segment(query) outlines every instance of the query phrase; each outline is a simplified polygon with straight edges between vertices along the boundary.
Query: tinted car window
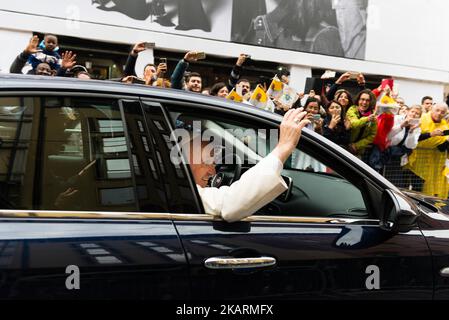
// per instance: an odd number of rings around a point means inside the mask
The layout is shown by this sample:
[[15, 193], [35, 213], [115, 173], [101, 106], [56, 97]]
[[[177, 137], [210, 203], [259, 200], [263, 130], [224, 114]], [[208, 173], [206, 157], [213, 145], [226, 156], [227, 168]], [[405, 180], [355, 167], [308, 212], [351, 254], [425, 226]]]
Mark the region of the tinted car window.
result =
[[140, 141], [144, 138], [150, 140], [145, 125], [139, 129], [139, 123], [145, 123], [140, 108], [122, 112], [118, 101], [111, 99], [104, 99], [57, 97], [39, 98], [0, 98], [0, 127], [0, 136], [4, 142], [0, 147], [0, 153], [3, 159], [0, 169], [3, 181], [0, 189], [4, 208], [25, 209], [55, 210], [104, 211], [141, 211], [166, 212], [166, 199], [163, 190], [156, 193], [158, 172], [143, 178], [149, 167], [145, 162], [150, 155], [145, 153]]
[[[350, 217], [369, 218], [362, 191], [335, 170], [332, 159], [316, 159], [300, 144], [297, 149], [284, 165], [283, 175], [290, 178], [293, 183], [292, 196], [286, 201], [282, 201], [280, 197], [268, 206], [260, 210], [257, 214], [296, 216], [327, 217]], [[213, 144], [219, 144], [218, 148], [214, 145], [214, 150], [222, 149], [221, 160], [229, 157], [227, 153], [232, 152], [237, 153], [243, 162], [244, 170], [248, 169], [269, 153], [275, 147], [278, 140], [278, 130], [274, 130], [267, 125], [241, 121], [236, 121], [230, 117], [226, 119], [222, 114], [202, 116], [184, 111], [178, 108], [171, 108], [171, 115], [174, 126], [192, 131], [201, 130], [205, 141], [204, 131], [208, 132], [208, 136], [214, 136]], [[215, 156], [216, 160], [220, 157]]]

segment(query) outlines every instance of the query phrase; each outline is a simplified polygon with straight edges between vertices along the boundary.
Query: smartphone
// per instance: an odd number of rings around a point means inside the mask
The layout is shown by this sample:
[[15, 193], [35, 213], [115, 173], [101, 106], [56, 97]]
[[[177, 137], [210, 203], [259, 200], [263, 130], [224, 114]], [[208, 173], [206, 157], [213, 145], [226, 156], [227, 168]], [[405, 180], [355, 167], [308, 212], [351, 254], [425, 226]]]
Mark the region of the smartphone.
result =
[[167, 64], [167, 58], [160, 58], [160, 64]]
[[152, 49], [156, 47], [156, 44], [153, 42], [146, 42], [144, 43], [145, 49]]
[[206, 59], [206, 55], [205, 52], [197, 52], [196, 54], [196, 58], [197, 60], [201, 60]]
[[321, 115], [319, 114], [314, 114], [312, 117], [313, 121], [317, 122], [317, 121], [321, 120]]
[[444, 130], [443, 133], [444, 137], [445, 136], [449, 135], [449, 130]]
[[359, 73], [355, 72], [351, 72], [350, 75], [350, 79], [355, 80], [358, 78]]
[[[420, 119], [411, 119], [410, 121], [409, 119], [409, 124], [413, 126], [414, 126], [420, 123]], [[449, 130], [447, 130], [448, 131], [449, 133]]]

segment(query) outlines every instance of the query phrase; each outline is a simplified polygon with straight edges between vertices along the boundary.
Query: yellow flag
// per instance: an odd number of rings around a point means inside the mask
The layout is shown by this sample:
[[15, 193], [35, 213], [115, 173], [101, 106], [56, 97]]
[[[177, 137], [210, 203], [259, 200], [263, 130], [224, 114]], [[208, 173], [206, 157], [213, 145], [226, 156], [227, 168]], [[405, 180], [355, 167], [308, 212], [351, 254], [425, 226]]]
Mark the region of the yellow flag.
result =
[[234, 89], [233, 88], [229, 95], [225, 98], [236, 102], [243, 102], [243, 97], [236, 92], [234, 87]]
[[382, 96], [381, 103], [384, 104], [396, 104], [396, 101], [394, 99], [387, 95], [386, 94], [383, 98]]
[[254, 91], [250, 99], [250, 102], [255, 101], [253, 102], [259, 103], [263, 103], [267, 102], [267, 95], [260, 85], [258, 85]]
[[273, 91], [281, 91], [283, 88], [283, 83], [276, 77], [274, 77], [270, 87]]

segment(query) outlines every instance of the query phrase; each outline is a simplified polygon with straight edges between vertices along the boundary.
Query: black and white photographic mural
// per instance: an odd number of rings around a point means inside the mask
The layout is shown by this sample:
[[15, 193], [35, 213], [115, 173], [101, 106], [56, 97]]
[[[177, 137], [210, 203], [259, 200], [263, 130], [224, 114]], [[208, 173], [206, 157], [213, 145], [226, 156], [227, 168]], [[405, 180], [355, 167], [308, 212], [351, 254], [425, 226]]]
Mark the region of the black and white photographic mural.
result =
[[[202, 30], [206, 32], [211, 32], [211, 23], [209, 15], [206, 14], [205, 9], [201, 0], [185, 0], [177, 1], [155, 0], [151, 1], [143, 0], [92, 0], [92, 4], [99, 10], [120, 12], [135, 20], [147, 20], [149, 17], [151, 22], [155, 22], [164, 27], [176, 27], [173, 29], [184, 31], [198, 29]], [[177, 22], [175, 25], [174, 19]]]
[[367, 10], [368, 0], [233, 0], [233, 12], [231, 41], [235, 42], [293, 50], [298, 51], [322, 54], [350, 58], [365, 59]]
[[[84, 0], [58, 1], [42, 0], [38, 1], [16, 0], [1, 4], [2, 9], [70, 21], [75, 15], [80, 22], [114, 26], [216, 40], [328, 55], [356, 59], [365, 59], [367, 12], [368, 0]], [[116, 39], [121, 42], [127, 39]]]

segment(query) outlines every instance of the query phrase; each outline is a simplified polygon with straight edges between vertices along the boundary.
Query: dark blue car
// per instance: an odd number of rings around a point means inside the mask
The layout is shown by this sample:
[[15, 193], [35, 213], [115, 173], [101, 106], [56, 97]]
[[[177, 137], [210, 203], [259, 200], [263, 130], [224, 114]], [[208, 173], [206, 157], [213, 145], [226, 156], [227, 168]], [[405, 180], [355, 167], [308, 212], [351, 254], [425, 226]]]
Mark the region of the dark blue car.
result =
[[235, 153], [244, 152], [245, 158], [241, 164], [219, 166], [218, 173], [231, 179], [252, 166], [270, 147], [270, 141], [281, 120], [280, 116], [222, 99], [171, 90], [107, 82], [4, 75], [0, 80], [0, 299], [326, 299], [449, 299], [449, 220], [447, 202], [399, 190], [355, 157], [319, 135], [306, 129], [296, 151], [284, 167], [283, 175], [290, 188], [287, 192], [252, 216], [240, 222], [228, 223], [205, 213], [188, 164], [172, 162], [173, 150], [179, 150], [172, 136], [174, 129], [199, 123], [223, 137], [223, 144], [231, 143]]

